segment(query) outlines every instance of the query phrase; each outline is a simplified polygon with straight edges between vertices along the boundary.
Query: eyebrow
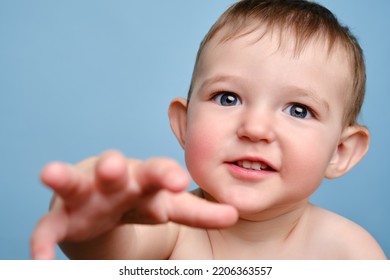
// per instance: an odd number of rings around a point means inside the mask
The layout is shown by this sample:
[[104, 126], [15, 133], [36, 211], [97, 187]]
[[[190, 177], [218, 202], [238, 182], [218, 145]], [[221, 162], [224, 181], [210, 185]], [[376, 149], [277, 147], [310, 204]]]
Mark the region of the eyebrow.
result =
[[199, 92], [201, 92], [206, 88], [211, 85], [215, 83], [221, 82], [238, 81], [240, 80], [240, 78], [236, 76], [232, 75], [217, 75], [210, 78], [205, 79], [201, 84], [199, 88]]

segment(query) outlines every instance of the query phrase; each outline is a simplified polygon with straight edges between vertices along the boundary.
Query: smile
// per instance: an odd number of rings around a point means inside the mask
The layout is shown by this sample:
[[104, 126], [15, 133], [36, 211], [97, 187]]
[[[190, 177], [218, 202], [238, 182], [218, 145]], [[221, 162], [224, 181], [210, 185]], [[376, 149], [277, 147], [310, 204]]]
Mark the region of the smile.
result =
[[268, 165], [262, 162], [254, 162], [246, 160], [239, 160], [241, 161], [237, 161], [236, 164], [241, 167], [246, 169], [257, 170], [266, 170], [268, 167]]
[[250, 170], [254, 170], [259, 171], [261, 170], [274, 171], [274, 169], [265, 163], [261, 161], [260, 161], [240, 160], [235, 162], [234, 163], [234, 164], [242, 168]]
[[231, 162], [227, 162], [227, 166], [230, 173], [233, 177], [241, 181], [252, 182], [259, 182], [259, 181], [269, 177], [277, 171], [275, 168], [266, 162], [260, 159], [252, 158], [254, 159], [245, 158], [247, 159], [241, 159]]

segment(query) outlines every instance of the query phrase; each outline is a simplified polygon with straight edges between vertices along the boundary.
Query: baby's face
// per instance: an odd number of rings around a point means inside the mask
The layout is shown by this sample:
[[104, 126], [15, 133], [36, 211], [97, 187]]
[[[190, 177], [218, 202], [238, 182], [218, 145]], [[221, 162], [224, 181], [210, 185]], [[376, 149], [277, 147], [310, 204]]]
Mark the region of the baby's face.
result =
[[220, 44], [217, 37], [209, 42], [202, 53], [190, 103], [188, 113], [185, 149], [187, 166], [196, 183], [217, 201], [234, 205], [240, 212], [250, 216], [260, 211], [293, 207], [307, 200], [320, 184], [337, 148], [342, 130], [342, 119], [345, 105], [343, 95], [350, 91], [348, 81], [350, 77], [347, 64], [342, 51], [334, 50], [332, 56], [328, 54], [323, 42], [309, 43], [299, 56], [294, 56], [294, 43], [285, 43], [279, 48], [278, 35], [273, 38], [268, 34], [258, 41], [258, 34], [252, 33]]

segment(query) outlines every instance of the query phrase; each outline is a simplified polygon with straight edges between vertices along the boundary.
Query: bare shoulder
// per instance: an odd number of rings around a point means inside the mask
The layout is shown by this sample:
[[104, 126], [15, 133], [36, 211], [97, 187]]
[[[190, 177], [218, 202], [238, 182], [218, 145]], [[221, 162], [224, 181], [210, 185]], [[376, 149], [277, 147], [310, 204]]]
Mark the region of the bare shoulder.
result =
[[315, 244], [319, 244], [324, 249], [324, 253], [332, 258], [343, 259], [362, 259], [366, 260], [371, 259], [386, 259], [385, 255], [378, 243], [369, 232], [359, 225], [337, 214], [316, 206], [311, 206], [309, 217], [309, 227], [314, 236], [313, 241]]

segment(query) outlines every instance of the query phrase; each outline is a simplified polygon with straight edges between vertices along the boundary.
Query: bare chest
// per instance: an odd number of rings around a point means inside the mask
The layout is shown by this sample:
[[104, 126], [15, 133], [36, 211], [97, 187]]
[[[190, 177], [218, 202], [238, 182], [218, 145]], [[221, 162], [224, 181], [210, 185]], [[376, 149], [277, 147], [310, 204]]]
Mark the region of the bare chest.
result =
[[258, 242], [231, 240], [227, 240], [218, 235], [215, 231], [200, 229], [186, 228], [181, 232], [170, 259], [199, 259], [197, 260], [206, 259], [258, 259], [323, 259], [332, 258], [326, 252], [322, 252], [314, 245], [304, 240], [297, 240], [285, 242]]

